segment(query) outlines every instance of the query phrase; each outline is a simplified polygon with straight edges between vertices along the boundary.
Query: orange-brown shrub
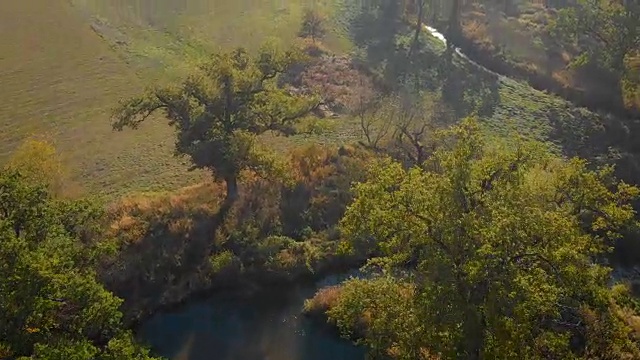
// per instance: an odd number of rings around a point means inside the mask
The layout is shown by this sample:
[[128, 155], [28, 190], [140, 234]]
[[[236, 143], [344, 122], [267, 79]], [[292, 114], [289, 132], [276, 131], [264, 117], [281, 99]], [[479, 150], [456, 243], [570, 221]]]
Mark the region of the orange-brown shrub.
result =
[[290, 167], [295, 179], [295, 184], [287, 185], [275, 179], [266, 179], [248, 171], [241, 176], [240, 197], [230, 208], [223, 207], [224, 185], [212, 181], [192, 186], [173, 193], [145, 194], [124, 198], [107, 209], [111, 225], [106, 236], [117, 251], [103, 260], [101, 275], [108, 287], [125, 300], [125, 309], [129, 317], [136, 317], [160, 305], [181, 301], [192, 293], [218, 286], [236, 286], [241, 274], [282, 274], [289, 276], [309, 271], [329, 260], [335, 248], [335, 238], [329, 238], [351, 199], [351, 183], [363, 179], [369, 153], [357, 148], [332, 148], [310, 146], [293, 151], [290, 157]]

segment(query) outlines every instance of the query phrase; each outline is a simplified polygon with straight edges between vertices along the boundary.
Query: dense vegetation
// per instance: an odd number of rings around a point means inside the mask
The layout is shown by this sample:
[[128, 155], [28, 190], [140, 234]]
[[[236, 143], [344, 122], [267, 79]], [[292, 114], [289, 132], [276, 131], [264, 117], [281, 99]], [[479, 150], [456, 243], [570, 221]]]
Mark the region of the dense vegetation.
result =
[[[201, 171], [187, 172], [188, 164], [173, 155], [172, 129], [160, 121], [150, 121], [144, 125], [144, 133], [113, 134], [109, 125], [109, 114], [120, 98], [138, 95], [150, 84], [166, 84], [187, 74], [213, 52], [232, 49], [240, 45], [254, 52], [267, 40], [275, 39], [287, 46], [296, 42], [304, 10], [310, 4], [325, 17], [327, 32], [322, 45], [334, 51], [346, 51], [350, 46], [341, 27], [334, 22], [335, 1], [286, 0], [282, 2], [254, 2], [207, 0], [32, 0], [28, 1], [3, 1], [0, 5], [0, 30], [5, 35], [0, 42], [0, 62], [1, 94], [7, 100], [0, 104], [0, 163], [4, 163], [25, 138], [45, 135], [55, 144], [62, 157], [70, 179], [74, 181], [78, 190], [93, 194], [99, 193], [111, 199], [133, 192], [175, 190], [206, 179], [208, 174]], [[337, 129], [330, 139], [352, 136], [353, 132]], [[277, 138], [275, 144], [285, 147], [297, 139]]]
[[120, 305], [122, 301], [111, 293], [99, 282], [95, 265], [98, 258], [105, 249], [91, 238], [102, 213], [96, 205], [85, 201], [67, 201], [54, 198], [48, 189], [43, 184], [23, 176], [19, 172], [7, 170], [0, 176], [0, 293], [0, 358], [62, 359], [151, 359], [147, 351], [136, 344], [130, 332], [123, 327]]
[[[640, 262], [635, 236], [639, 198], [635, 115], [638, 104], [640, 19], [636, 3], [601, 0], [553, 1], [501, 1], [375, 0], [362, 7], [352, 1], [331, 1], [321, 5], [271, 10], [284, 25], [268, 30], [285, 42], [269, 41], [237, 29], [236, 41], [221, 40], [218, 22], [207, 23], [208, 1], [166, 3], [153, 12], [153, 1], [136, 0], [130, 13], [119, 13], [113, 3], [73, 0], [75, 7], [95, 16], [91, 28], [113, 47], [107, 54], [143, 66], [144, 81], [156, 80], [144, 93], [139, 86], [118, 86], [119, 104], [109, 95], [113, 132], [108, 139], [138, 153], [134, 162], [172, 172], [182, 184], [201, 177], [202, 182], [177, 190], [106, 198], [79, 191], [77, 168], [66, 172], [65, 160], [46, 137], [29, 139], [14, 151], [0, 169], [0, 359], [151, 359], [150, 352], [135, 341], [131, 325], [164, 308], [205, 292], [236, 291], [249, 296], [257, 287], [292, 282], [366, 264], [373, 275], [320, 291], [306, 308], [369, 348], [373, 358], [416, 359], [634, 359], [640, 357], [640, 305], [627, 284], [611, 274], [623, 254], [630, 266]], [[532, 51], [516, 53], [493, 28], [537, 39]], [[449, 40], [443, 43], [429, 34], [425, 24], [441, 27]], [[184, 24], [203, 24], [200, 31], [216, 34], [216, 44], [206, 43], [198, 29]], [[143, 179], [161, 189], [163, 176]], [[253, 27], [275, 22], [261, 14]], [[160, 49], [164, 36], [181, 39]], [[608, 105], [589, 101], [607, 93]], [[131, 24], [143, 22], [154, 30], [148, 33]], [[177, 166], [170, 153], [190, 166]], [[96, 183], [112, 186], [112, 177], [100, 180]], [[141, 174], [117, 175], [128, 181]], [[235, 41], [248, 42], [245, 48], [235, 48]], [[160, 70], [146, 65], [161, 60]], [[72, 144], [88, 154], [96, 150]], [[156, 159], [153, 146], [164, 149]], [[173, 135], [172, 145], [160, 145]]]
[[[609, 269], [596, 263], [618, 236], [618, 230], [633, 219], [634, 213], [629, 203], [638, 195], [638, 188], [610, 181], [611, 169], [589, 171], [582, 160], [564, 161], [549, 155], [538, 144], [523, 142], [511, 149], [485, 143], [480, 137], [474, 122], [467, 121], [440, 136], [445, 144], [421, 166], [406, 170], [399, 163], [387, 162], [373, 167], [368, 181], [355, 187], [356, 197], [342, 221], [343, 233], [355, 248], [375, 247], [382, 256], [371, 260], [371, 265], [380, 266], [387, 275], [375, 280], [358, 280], [347, 283], [329, 311], [330, 319], [348, 333], [363, 323], [364, 342], [377, 354], [389, 353], [398, 359], [439, 358], [443, 359], [578, 358], [635, 358], [640, 355], [636, 337], [631, 336], [632, 330], [624, 321], [628, 310], [615, 302], [621, 290], [609, 288]], [[391, 281], [388, 277], [397, 272], [409, 272]]]
[[262, 49], [257, 56], [251, 57], [244, 49], [240, 48], [233, 52], [214, 56], [211, 62], [201, 68], [202, 72], [191, 76], [177, 89], [169, 88], [158, 89], [149, 94], [126, 101], [116, 110], [114, 128], [121, 130], [125, 127], [136, 128], [156, 111], [161, 110], [172, 126], [176, 127], [176, 154], [189, 156], [195, 168], [204, 168], [212, 171], [214, 175], [225, 181], [228, 200], [233, 201], [238, 195], [238, 177], [241, 171], [248, 167], [259, 168], [266, 165], [255, 152], [256, 136], [271, 130], [286, 134], [292, 132], [296, 120], [311, 112], [319, 104], [314, 98], [294, 95], [277, 85], [279, 77], [299, 60], [294, 51], [282, 52], [276, 49]]

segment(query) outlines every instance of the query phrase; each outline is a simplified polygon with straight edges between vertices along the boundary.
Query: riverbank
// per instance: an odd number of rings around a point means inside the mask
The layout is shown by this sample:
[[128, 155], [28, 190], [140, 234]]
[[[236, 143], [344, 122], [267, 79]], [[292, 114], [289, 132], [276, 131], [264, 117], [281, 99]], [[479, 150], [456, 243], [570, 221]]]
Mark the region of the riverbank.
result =
[[447, 39], [438, 29], [448, 26], [445, 23], [432, 26], [427, 25], [423, 27], [435, 38], [439, 40], [444, 44], [453, 47], [455, 53], [461, 58], [468, 61], [487, 73], [499, 77], [504, 77], [519, 81], [523, 81], [536, 90], [555, 95], [573, 104], [577, 107], [582, 107], [595, 112], [605, 112], [621, 118], [632, 119], [640, 116], [640, 109], [632, 107], [625, 107], [619, 95], [606, 89], [598, 89], [602, 91], [586, 90], [569, 86], [550, 75], [546, 75], [538, 71], [536, 67], [528, 66], [515, 62], [506, 56], [504, 51], [481, 42], [463, 31], [459, 36]]
[[[564, 41], [554, 29], [554, 23], [559, 17], [559, 8], [534, 2], [526, 2], [506, 8], [500, 5], [485, 2], [466, 5], [460, 17], [461, 30], [456, 37], [448, 39], [473, 60], [490, 70], [515, 79], [525, 81], [537, 90], [546, 91], [561, 97], [577, 105], [595, 111], [603, 111], [622, 117], [631, 118], [640, 116], [640, 109], [631, 89], [622, 85], [615, 75], [602, 68], [586, 64], [580, 67], [572, 67], [572, 62], [587, 51], [579, 45]], [[633, 66], [633, 59], [629, 58], [629, 66]]]
[[192, 303], [204, 302], [208, 299], [219, 297], [241, 301], [249, 301], [278, 290], [285, 292], [296, 286], [309, 286], [325, 278], [350, 272], [363, 266], [366, 261], [365, 257], [353, 257], [349, 259], [340, 259], [336, 258], [331, 261], [321, 264], [315, 269], [300, 270], [296, 273], [286, 272], [272, 272], [259, 270], [218, 281], [213, 281], [210, 286], [196, 289], [181, 294], [164, 302], [156, 304], [152, 307], [146, 308], [143, 312], [139, 312], [135, 317], [129, 318], [127, 326], [138, 332], [143, 324], [159, 314], [175, 312]]
[[520, 66], [506, 59], [502, 53], [481, 46], [472, 39], [463, 36], [450, 41], [473, 61], [491, 71], [500, 75], [527, 82], [533, 88], [540, 91], [545, 91], [563, 98], [579, 107], [583, 107], [597, 112], [602, 111], [613, 114], [620, 117], [629, 118], [640, 116], [640, 110], [625, 107], [619, 98], [608, 92], [591, 92], [570, 87], [527, 67]]

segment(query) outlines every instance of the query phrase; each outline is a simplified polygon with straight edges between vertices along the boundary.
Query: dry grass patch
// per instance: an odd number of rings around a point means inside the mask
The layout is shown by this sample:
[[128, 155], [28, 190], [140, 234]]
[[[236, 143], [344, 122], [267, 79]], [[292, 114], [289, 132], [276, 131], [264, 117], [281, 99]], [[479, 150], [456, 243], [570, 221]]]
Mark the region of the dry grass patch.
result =
[[326, 312], [337, 304], [342, 291], [342, 287], [338, 285], [334, 286], [331, 286], [320, 289], [314, 296], [314, 297], [305, 301], [303, 310], [305, 314], [315, 316], [325, 316]]

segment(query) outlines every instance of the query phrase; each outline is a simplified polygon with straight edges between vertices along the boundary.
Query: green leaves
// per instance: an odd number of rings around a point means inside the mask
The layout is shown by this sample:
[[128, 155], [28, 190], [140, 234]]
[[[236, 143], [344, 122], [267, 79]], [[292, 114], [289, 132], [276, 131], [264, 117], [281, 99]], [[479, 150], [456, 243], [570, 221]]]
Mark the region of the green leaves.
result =
[[560, 37], [571, 42], [579, 44], [585, 52], [573, 61], [573, 66], [583, 66], [589, 63], [594, 63], [623, 76], [627, 71], [625, 67], [625, 58], [635, 53], [640, 45], [640, 7], [630, 2], [626, 5], [606, 0], [579, 0], [576, 5], [560, 10], [557, 18], [551, 26], [551, 30]]
[[[381, 253], [387, 270], [410, 267], [414, 270], [416, 306], [421, 322], [430, 325], [418, 337], [425, 340], [415, 346], [422, 347], [445, 358], [511, 358], [515, 354], [529, 358], [552, 357], [561, 359], [578, 350], [569, 340], [581, 336], [581, 307], [589, 307], [598, 314], [609, 304], [608, 269], [593, 263], [593, 259], [602, 255], [617, 237], [620, 229], [633, 221], [634, 212], [629, 202], [638, 195], [638, 188], [614, 181], [609, 168], [591, 172], [583, 160], [565, 161], [552, 156], [536, 143], [520, 141], [512, 148], [485, 143], [474, 121], [468, 119], [459, 126], [438, 135], [444, 145], [420, 168], [404, 169], [397, 163], [389, 162], [373, 168], [368, 182], [356, 185], [356, 200], [348, 209], [342, 223], [344, 234], [354, 244], [366, 244]], [[399, 348], [395, 350], [405, 354], [416, 353], [416, 347]]]
[[122, 301], [106, 290], [97, 280], [93, 265], [96, 254], [94, 244], [87, 240], [93, 237], [99, 228], [100, 211], [89, 201], [52, 200], [43, 185], [31, 185], [17, 173], [0, 173], [0, 288], [0, 338], [8, 344], [2, 349], [11, 356], [38, 359], [85, 359], [94, 358], [105, 351], [103, 347], [122, 327], [119, 309]]
[[422, 327], [427, 325], [419, 319], [412, 304], [414, 288], [409, 284], [400, 282], [390, 277], [382, 277], [372, 280], [351, 279], [344, 283], [340, 288], [337, 304], [327, 312], [329, 317], [343, 332], [352, 336], [362, 336], [361, 342], [369, 347], [377, 355], [386, 354], [389, 349], [395, 346], [416, 349], [410, 355], [400, 356], [399, 359], [417, 359], [418, 348], [414, 345], [421, 340], [416, 335], [421, 333]]
[[252, 141], [240, 141], [238, 134], [246, 133], [256, 135], [269, 131], [288, 134], [293, 132], [295, 122], [315, 108], [319, 102], [316, 98], [292, 94], [279, 86], [279, 77], [292, 66], [304, 61], [304, 56], [296, 50], [283, 50], [271, 44], [266, 44], [256, 56], [251, 56], [242, 48], [228, 53], [214, 54], [209, 62], [177, 86], [156, 89], [138, 97], [123, 101], [113, 114], [113, 126], [117, 131], [127, 127], [135, 129], [152, 114], [157, 111], [162, 111], [163, 115], [176, 130], [176, 154], [189, 156], [195, 168], [206, 168], [227, 182], [228, 199], [235, 198], [237, 176], [254, 160], [250, 159]]

